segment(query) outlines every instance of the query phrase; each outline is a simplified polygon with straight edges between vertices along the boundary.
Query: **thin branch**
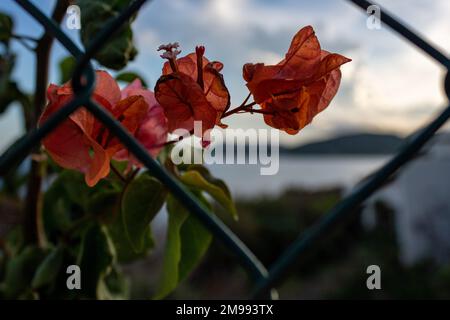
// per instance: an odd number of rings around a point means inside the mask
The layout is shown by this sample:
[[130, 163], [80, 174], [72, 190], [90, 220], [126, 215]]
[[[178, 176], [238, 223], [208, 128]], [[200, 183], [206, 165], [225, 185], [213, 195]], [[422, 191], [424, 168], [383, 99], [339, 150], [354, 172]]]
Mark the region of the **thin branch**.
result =
[[111, 166], [111, 170], [122, 182], [126, 183], [127, 181], [127, 180], [118, 170], [111, 162], [110, 168]]
[[165, 142], [154, 146], [153, 148], [158, 148], [166, 146], [182, 141], [184, 139], [188, 138], [194, 134], [194, 130], [191, 130], [188, 135], [179, 136], [177, 139]]
[[[45, 246], [46, 241], [42, 218], [42, 206], [41, 187], [43, 163], [32, 160], [27, 190], [25, 209], [25, 235], [27, 243], [36, 243], [41, 246]], [[36, 55], [36, 70], [35, 87], [34, 108], [30, 112], [30, 124], [34, 127], [36, 127], [38, 119], [46, 102], [46, 88], [48, 84], [48, 80], [50, 59], [50, 53], [53, 42], [53, 37], [46, 31], [41, 38], [37, 41], [37, 45], [35, 49]], [[52, 14], [52, 18], [56, 24], [60, 24], [65, 14], [67, 8], [69, 4], [69, 0], [58, 0]], [[32, 152], [36, 153], [40, 153], [40, 149], [38, 145]]]
[[241, 104], [241, 106], [246, 105], [252, 94], [251, 93], [250, 91], [249, 94], [247, 96]]
[[271, 111], [270, 111], [259, 109], [250, 109], [247, 111], [245, 111], [252, 114], [253, 113], [264, 114], [273, 115], [277, 112]]
[[38, 43], [37, 42], [40, 40], [31, 36], [25, 35], [16, 34], [12, 34], [11, 37], [15, 39], [21, 39], [30, 41]]
[[223, 114], [221, 118], [224, 118], [228, 116], [233, 114], [238, 113], [248, 107], [247, 105], [246, 105], [252, 94], [249, 91], [249, 93], [242, 103], [237, 107], [232, 110], [228, 111]]
[[31, 51], [34, 51], [36, 48], [29, 44], [27, 41], [30, 41], [34, 43], [38, 43], [39, 40], [33, 37], [26, 35], [13, 34], [10, 36], [14, 39], [15, 39], [20, 43], [27, 49]]
[[250, 108], [257, 104], [255, 103], [257, 102], [253, 102], [251, 103], [242, 105], [233, 109], [233, 110], [227, 112], [222, 115], [222, 119], [236, 113], [239, 113], [243, 111], [246, 112], [252, 109]]
[[131, 182], [139, 172], [141, 168], [138, 167], [136, 168], [128, 175], [126, 179], [128, 184], [130, 182]]

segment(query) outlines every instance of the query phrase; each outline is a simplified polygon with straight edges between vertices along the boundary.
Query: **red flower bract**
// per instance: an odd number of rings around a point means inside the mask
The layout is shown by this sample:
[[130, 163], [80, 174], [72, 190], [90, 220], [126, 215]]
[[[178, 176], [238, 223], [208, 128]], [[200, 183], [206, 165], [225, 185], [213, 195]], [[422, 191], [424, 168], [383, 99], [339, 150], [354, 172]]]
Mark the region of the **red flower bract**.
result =
[[[136, 131], [135, 136], [140, 143], [149, 151], [152, 156], [157, 156], [163, 147], [167, 139], [168, 131], [167, 118], [165, 117], [163, 109], [156, 100], [153, 92], [143, 88], [140, 80], [136, 79], [132, 83], [122, 90], [121, 94], [123, 99], [132, 96], [139, 95], [143, 96], [149, 107], [148, 111], [142, 120], [140, 125]], [[138, 166], [142, 166], [142, 164], [129, 154], [128, 150], [125, 149], [118, 152], [114, 157], [114, 159], [121, 160], [132, 160], [133, 163]]]
[[203, 132], [214, 127], [216, 124], [223, 126], [220, 121], [222, 114], [230, 107], [230, 96], [220, 72], [223, 67], [222, 63], [216, 61], [211, 62], [203, 56], [205, 50], [204, 47], [197, 47], [195, 53], [191, 53], [184, 57], [176, 59], [176, 55], [179, 51], [173, 52], [172, 49], [176, 49], [179, 45], [173, 44], [159, 47], [167, 51], [161, 56], [170, 60], [164, 64], [163, 70], [163, 74], [158, 81], [155, 87], [155, 94], [156, 98], [163, 108], [168, 120], [169, 131], [171, 132], [180, 128], [190, 131], [194, 128], [194, 121], [201, 121]]
[[264, 111], [264, 119], [267, 124], [291, 134], [295, 134], [301, 129], [312, 121], [313, 117], [326, 108], [334, 97], [340, 84], [341, 74], [339, 67], [343, 64], [352, 60], [340, 55], [321, 50], [319, 42], [311, 25], [301, 29], [294, 37], [285, 58], [276, 65], [265, 65], [261, 63], [254, 64], [248, 63], [243, 66], [243, 77], [247, 82], [247, 86], [252, 94], [256, 103], [260, 105]]
[[[43, 144], [49, 154], [56, 163], [64, 168], [77, 170], [85, 173], [85, 180], [88, 185], [92, 186], [109, 174], [111, 158], [121, 151], [125, 149], [118, 139], [111, 135], [108, 129], [83, 107], [81, 107], [63, 122], [43, 140]], [[141, 136], [140, 131], [149, 131], [149, 123], [153, 123], [158, 133], [158, 139], [150, 139], [142, 141], [151, 152], [152, 143], [164, 143], [167, 137], [167, 130], [163, 134], [159, 128], [166, 126], [166, 119], [159, 117], [156, 124], [153, 118], [155, 105], [150, 106], [149, 99], [149, 92], [141, 87], [133, 93], [129, 88], [122, 97], [121, 92], [115, 80], [105, 71], [96, 71], [96, 86], [92, 98], [100, 105], [107, 110], [132, 134]], [[50, 85], [47, 91], [48, 103], [38, 123], [43, 123], [55, 112], [75, 97], [69, 82], [61, 86]], [[147, 139], [149, 134], [143, 136]]]

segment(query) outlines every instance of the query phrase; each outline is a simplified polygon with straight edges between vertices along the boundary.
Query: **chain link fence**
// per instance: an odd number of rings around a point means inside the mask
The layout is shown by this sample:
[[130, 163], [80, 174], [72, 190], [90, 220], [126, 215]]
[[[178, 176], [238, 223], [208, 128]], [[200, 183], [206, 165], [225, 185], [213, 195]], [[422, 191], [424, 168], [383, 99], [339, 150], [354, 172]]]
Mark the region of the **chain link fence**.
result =
[[[116, 18], [108, 22], [100, 33], [91, 42], [84, 52], [48, 17], [28, 0], [14, 0], [35, 19], [75, 57], [77, 64], [72, 79], [75, 98], [59, 110], [41, 126], [30, 131], [16, 143], [8, 148], [0, 157], [0, 174], [4, 176], [22, 162], [47, 134], [53, 130], [72, 113], [82, 106], [86, 108], [111, 131], [146, 168], [169, 189], [172, 194], [193, 214], [229, 249], [248, 272], [255, 285], [250, 297], [257, 298], [276, 298], [276, 291], [271, 288], [289, 271], [289, 267], [304, 255], [307, 249], [316, 243], [339, 223], [355, 213], [357, 208], [418, 152], [435, 133], [450, 118], [450, 105], [445, 108], [437, 117], [426, 126], [416, 131], [391, 160], [354, 188], [350, 194], [340, 202], [317, 223], [300, 235], [281, 255], [268, 270], [239, 238], [218, 218], [194, 198], [192, 194], [150, 156], [143, 146], [128, 133], [125, 128], [91, 98], [95, 83], [95, 73], [90, 61], [109, 39], [133, 14], [139, 10], [146, 0], [135, 0]], [[448, 70], [450, 66], [450, 60], [441, 52], [431, 45], [416, 32], [382, 9], [380, 20], [398, 34], [440, 63]], [[365, 11], [374, 4], [364, 0], [348, 0]], [[450, 77], [448, 72], [444, 82], [446, 95], [450, 97]]]

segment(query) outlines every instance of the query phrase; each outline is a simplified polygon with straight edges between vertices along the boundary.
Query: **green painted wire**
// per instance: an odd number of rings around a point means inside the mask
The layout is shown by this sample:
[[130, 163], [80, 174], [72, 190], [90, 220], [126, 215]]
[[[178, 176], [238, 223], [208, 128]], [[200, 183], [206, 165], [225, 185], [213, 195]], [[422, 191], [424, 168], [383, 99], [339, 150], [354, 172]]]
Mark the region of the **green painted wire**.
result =
[[[384, 9], [380, 9], [380, 20], [394, 31], [396, 32], [418, 48], [426, 53], [435, 60], [441, 64], [449, 70], [450, 70], [450, 61], [448, 57], [428, 42], [423, 36], [419, 35], [417, 31], [413, 31], [411, 27], [407, 26], [398, 19]], [[371, 2], [366, 0], [347, 0], [358, 6], [363, 10], [366, 11], [369, 7], [375, 4]]]
[[[424, 128], [417, 131], [407, 143], [403, 147], [400, 152], [387, 163], [354, 189], [352, 193], [340, 202], [315, 225], [308, 229], [295, 240], [283, 253], [280, 257], [269, 269], [269, 277], [263, 279], [257, 283], [251, 297], [261, 297], [278, 281], [286, 274], [289, 269], [307, 249], [320, 240], [328, 231], [353, 213], [355, 208], [362, 203], [372, 194], [393, 174], [408, 161], [432, 138], [434, 134], [450, 117], [450, 105], [442, 113]], [[395, 31], [428, 54], [437, 61], [449, 69], [450, 64], [448, 58], [438, 50], [398, 20], [384, 10], [381, 10], [381, 21], [389, 26]], [[364, 10], [374, 4], [365, 0], [349, 0]], [[448, 71], [444, 84], [448, 99], [450, 97], [450, 74]]]
[[256, 281], [268, 275], [266, 268], [235, 234], [215, 216], [197, 202], [190, 192], [185, 188], [152, 158], [140, 144], [114, 119], [104, 110], [91, 100], [84, 97], [86, 93], [92, 91], [93, 83], [89, 83], [90, 88], [81, 85], [80, 79], [83, 70], [92, 69], [89, 62], [96, 52], [101, 49], [103, 43], [112, 35], [114, 30], [127, 20], [132, 13], [139, 9], [145, 0], [135, 1], [115, 19], [107, 25], [91, 43], [88, 47], [84, 55], [59, 28], [38, 9], [27, 0], [15, 0], [21, 5], [64, 45], [68, 50], [78, 58], [74, 75], [73, 82], [77, 87], [77, 97], [67, 105], [61, 108], [60, 112], [50, 119], [37, 130], [28, 135], [23, 140], [24, 144], [14, 145], [6, 155], [8, 159], [4, 159], [4, 154], [0, 159], [0, 174], [10, 169], [11, 161], [17, 154], [28, 151], [56, 126], [61, 121], [78, 107], [82, 103], [119, 138], [134, 156], [144, 163], [151, 173], [161, 180], [176, 197], [194, 214], [199, 218], [214, 235], [218, 237], [231, 252], [235, 254], [254, 280]]
[[[257, 281], [255, 295], [259, 297], [277, 280], [310, 245], [343, 217], [351, 213], [352, 208], [360, 204], [368, 197], [393, 173], [404, 164], [432, 137], [434, 133], [450, 116], [450, 107], [424, 129], [419, 132], [404, 148], [399, 154], [362, 184], [348, 197], [339, 204], [317, 225], [310, 229], [292, 244], [274, 265], [269, 275], [264, 267], [247, 247], [218, 219], [201, 206], [182, 185], [172, 177], [152, 158], [146, 153], [145, 149], [124, 130], [118, 122], [94, 102], [89, 100], [87, 106], [91, 112], [105, 124], [129, 149], [153, 174], [163, 182], [188, 209], [192, 212], [239, 257], [241, 262]], [[36, 144], [61, 121], [77, 108], [77, 104], [86, 102], [93, 87], [93, 82], [81, 87], [81, 71], [88, 71], [88, 76], [94, 72], [89, 64], [90, 60], [106, 39], [109, 31], [115, 30], [106, 28], [99, 35], [84, 55], [62, 31], [39, 10], [26, 0], [16, 0], [55, 36], [78, 60], [80, 67], [76, 69], [78, 73], [74, 79], [77, 84], [77, 98], [66, 106], [64, 110], [52, 117], [39, 129], [31, 133], [20, 143], [12, 148], [0, 158], [0, 174], [4, 174], [11, 165], [11, 158]], [[391, 16], [383, 14], [381, 19], [402, 35], [448, 68], [449, 60], [442, 54]], [[362, 0], [349, 0], [366, 9], [372, 3]], [[132, 6], [140, 7], [144, 1], [135, 1]], [[116, 27], [121, 24], [114, 20]]]

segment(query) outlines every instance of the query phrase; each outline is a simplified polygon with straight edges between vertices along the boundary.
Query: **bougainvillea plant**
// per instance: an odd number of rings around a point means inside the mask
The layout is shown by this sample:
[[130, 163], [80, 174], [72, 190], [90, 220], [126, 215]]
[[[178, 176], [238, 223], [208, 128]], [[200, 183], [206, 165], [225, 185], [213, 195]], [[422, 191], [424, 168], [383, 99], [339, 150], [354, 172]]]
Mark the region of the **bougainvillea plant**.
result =
[[[167, 232], [162, 271], [153, 293], [153, 298], [162, 298], [171, 293], [199, 262], [211, 243], [212, 234], [176, 200], [103, 124], [84, 108], [80, 108], [41, 141], [43, 148], [33, 151], [31, 171], [24, 174], [19, 170], [3, 181], [0, 208], [10, 205], [10, 211], [24, 212], [23, 217], [7, 234], [0, 234], [0, 296], [7, 298], [78, 298], [99, 299], [126, 298], [129, 291], [120, 266], [143, 258], [149, 254], [154, 245], [150, 223], [165, 204], [168, 213]], [[221, 208], [236, 219], [237, 213], [225, 182], [213, 177], [205, 166], [188, 164], [174, 165], [169, 155], [170, 149], [177, 140], [170, 140], [169, 134], [182, 128], [194, 135], [194, 121], [202, 122], [202, 133], [217, 126], [227, 130], [226, 117], [246, 113], [262, 116], [267, 126], [295, 135], [329, 105], [338, 90], [341, 78], [340, 66], [351, 60], [343, 56], [322, 50], [312, 27], [308, 26], [299, 30], [293, 38], [283, 60], [275, 65], [248, 63], [243, 66], [243, 76], [250, 95], [236, 108], [230, 107], [230, 93], [221, 72], [224, 66], [221, 62], [207, 59], [204, 46], [197, 46], [193, 52], [182, 57], [178, 42], [162, 45], [157, 49], [163, 59], [162, 72], [152, 92], [138, 74], [123, 72], [114, 77], [106, 70], [97, 70], [93, 100], [108, 112], [142, 144], [151, 156], [155, 158], [195, 195], [207, 208]], [[54, 113], [74, 98], [69, 75], [75, 63], [70, 57], [60, 63], [62, 84], [46, 84], [48, 76], [36, 75], [37, 88], [47, 87], [45, 92], [37, 92], [31, 97], [22, 93], [8, 72], [1, 75], [1, 111], [12, 101], [21, 101], [28, 129], [43, 124]], [[124, 32], [118, 33], [96, 57], [97, 62], [109, 69], [121, 70], [136, 54], [129, 20]], [[90, 26], [80, 33], [83, 44], [112, 16], [124, 6], [98, 1], [78, 1]], [[1, 58], [1, 68], [10, 70], [14, 60], [8, 43], [14, 38], [12, 20], [2, 13], [1, 20], [3, 52]], [[79, 266], [82, 273], [80, 290], [67, 290], [68, 282], [66, 268], [70, 265]], [[28, 180], [28, 190], [22, 202], [21, 181]], [[60, 19], [65, 1], [60, 1], [55, 10], [56, 17]], [[37, 70], [48, 74], [48, 60], [46, 70]], [[128, 82], [121, 89], [119, 83]]]

